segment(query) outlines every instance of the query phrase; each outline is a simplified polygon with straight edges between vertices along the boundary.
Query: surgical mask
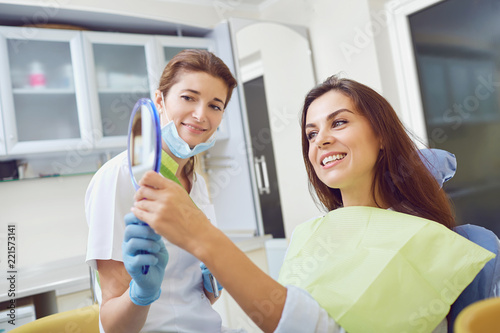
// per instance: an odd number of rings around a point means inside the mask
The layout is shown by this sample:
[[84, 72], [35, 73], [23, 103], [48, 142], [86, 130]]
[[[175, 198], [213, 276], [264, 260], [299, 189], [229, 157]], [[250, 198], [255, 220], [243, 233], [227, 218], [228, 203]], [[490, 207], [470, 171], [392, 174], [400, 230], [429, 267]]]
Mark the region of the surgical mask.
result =
[[163, 94], [161, 94], [165, 115], [167, 118], [167, 124], [162, 127], [161, 131], [162, 139], [167, 145], [171, 152], [177, 157], [182, 159], [186, 159], [198, 154], [211, 148], [215, 144], [216, 138], [216, 132], [205, 142], [199, 144], [192, 148], [179, 136], [177, 129], [173, 121], [168, 119], [166, 112], [166, 108], [164, 100]]

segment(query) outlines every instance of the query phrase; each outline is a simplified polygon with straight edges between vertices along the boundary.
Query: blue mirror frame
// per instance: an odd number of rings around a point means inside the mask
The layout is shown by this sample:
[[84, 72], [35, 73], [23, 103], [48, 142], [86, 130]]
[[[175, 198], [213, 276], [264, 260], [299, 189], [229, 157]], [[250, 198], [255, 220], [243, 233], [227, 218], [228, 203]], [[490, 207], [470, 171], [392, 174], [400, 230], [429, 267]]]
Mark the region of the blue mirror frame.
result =
[[151, 127], [153, 129], [154, 133], [153, 145], [155, 145], [153, 151], [155, 155], [154, 160], [152, 167], [152, 171], [159, 172], [161, 163], [161, 128], [159, 116], [158, 112], [152, 100], [148, 98], [140, 98], [136, 103], [134, 107], [130, 117], [128, 133], [127, 154], [130, 175], [131, 175], [132, 182], [136, 190], [139, 188], [137, 181], [134, 176], [132, 169], [132, 164], [130, 151], [134, 120], [137, 113], [146, 110], [150, 113], [151, 119], [153, 123]]

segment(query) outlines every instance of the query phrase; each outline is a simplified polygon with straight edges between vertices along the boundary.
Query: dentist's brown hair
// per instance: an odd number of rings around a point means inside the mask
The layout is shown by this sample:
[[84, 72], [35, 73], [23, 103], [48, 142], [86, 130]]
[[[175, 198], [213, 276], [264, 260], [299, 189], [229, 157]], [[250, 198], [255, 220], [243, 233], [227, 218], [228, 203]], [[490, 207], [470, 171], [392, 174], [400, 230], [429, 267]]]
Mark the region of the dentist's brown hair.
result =
[[311, 193], [321, 204], [328, 211], [338, 208], [343, 206], [340, 189], [330, 188], [318, 178], [308, 157], [309, 143], [305, 130], [307, 111], [312, 102], [324, 94], [333, 90], [341, 93], [350, 98], [358, 112], [368, 120], [377, 137], [381, 140], [382, 146], [376, 163], [372, 191], [373, 197], [376, 201], [376, 192], [382, 202], [396, 211], [421, 217], [438, 222], [449, 228], [455, 227], [455, 221], [450, 202], [446, 194], [421, 160], [417, 147], [408, 134], [393, 108], [382, 96], [372, 89], [353, 80], [338, 77], [334, 75], [330, 77], [310, 91], [305, 98], [301, 119], [302, 151], [305, 165], [309, 180], [309, 188]]
[[192, 49], [187, 49], [182, 51], [181, 51], [170, 60], [164, 69], [161, 76], [158, 88], [163, 94], [165, 97], [173, 85], [178, 82], [178, 78], [184, 73], [189, 72], [204, 72], [216, 78], [223, 80], [227, 88], [227, 93], [224, 107], [226, 107], [232, 95], [233, 90], [236, 86], [237, 82], [227, 66], [222, 60], [212, 53], [206, 50]]

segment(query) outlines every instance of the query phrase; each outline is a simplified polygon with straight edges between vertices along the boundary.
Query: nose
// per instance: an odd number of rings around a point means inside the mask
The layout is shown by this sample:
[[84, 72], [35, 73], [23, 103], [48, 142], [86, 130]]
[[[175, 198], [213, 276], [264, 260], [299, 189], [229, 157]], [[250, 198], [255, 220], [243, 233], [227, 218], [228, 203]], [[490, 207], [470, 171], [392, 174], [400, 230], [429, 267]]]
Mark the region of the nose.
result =
[[328, 131], [319, 131], [316, 137], [316, 144], [320, 149], [325, 147], [333, 143], [335, 139]]
[[200, 122], [204, 122], [206, 120], [206, 116], [208, 111], [208, 107], [206, 107], [200, 104], [201, 105], [196, 106], [194, 110], [193, 109], [192, 117], [196, 119], [196, 121]]

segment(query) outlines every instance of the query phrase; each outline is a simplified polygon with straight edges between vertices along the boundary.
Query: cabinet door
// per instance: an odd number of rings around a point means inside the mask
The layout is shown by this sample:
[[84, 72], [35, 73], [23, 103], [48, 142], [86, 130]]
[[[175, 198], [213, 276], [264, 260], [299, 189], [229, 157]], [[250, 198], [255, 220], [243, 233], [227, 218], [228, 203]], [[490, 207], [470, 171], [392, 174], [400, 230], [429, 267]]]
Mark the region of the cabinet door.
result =
[[6, 155], [5, 141], [4, 128], [3, 120], [1, 102], [0, 104], [0, 156], [2, 156]]
[[208, 38], [186, 37], [160, 36], [155, 36], [154, 41], [148, 45], [148, 54], [151, 55], [152, 59], [148, 64], [148, 70], [150, 74], [150, 83], [155, 91], [158, 86], [159, 80], [164, 68], [167, 64], [176, 54], [185, 49], [204, 49], [213, 52], [214, 50], [214, 42]]
[[153, 36], [129, 34], [90, 32], [83, 32], [84, 47], [89, 93], [89, 97], [96, 148], [126, 148], [127, 142], [128, 127], [130, 115], [135, 104], [140, 98], [151, 98], [153, 93], [150, 83], [147, 63], [151, 56], [146, 52], [147, 45], [152, 43]]
[[0, 76], [3, 82], [0, 87], [7, 154], [21, 154], [76, 150], [89, 145], [90, 135], [90, 120], [88, 112], [86, 91], [84, 82], [80, 33], [76, 31], [28, 28], [2, 27], [0, 31]]

